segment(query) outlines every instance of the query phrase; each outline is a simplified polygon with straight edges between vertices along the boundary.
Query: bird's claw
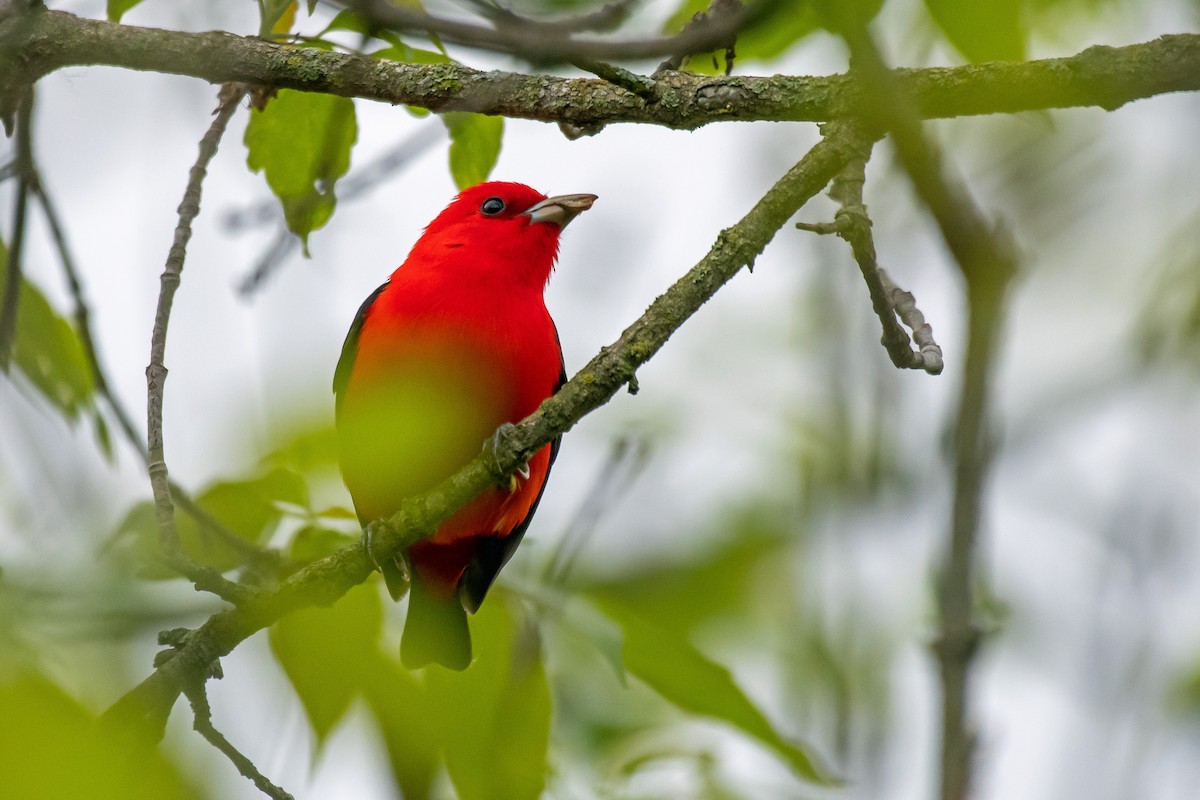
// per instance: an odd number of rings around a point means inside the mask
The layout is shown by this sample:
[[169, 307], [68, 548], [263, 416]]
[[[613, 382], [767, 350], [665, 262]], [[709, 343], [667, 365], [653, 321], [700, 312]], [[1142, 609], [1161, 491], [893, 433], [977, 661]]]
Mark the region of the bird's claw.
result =
[[[497, 476], [501, 476], [504, 471], [499, 459], [498, 453], [500, 448], [515, 429], [515, 425], [506, 422], [501, 424], [493, 435], [485, 444], [485, 450], [491, 452], [494, 470]], [[530, 470], [528, 462], [526, 462], [505, 478], [501, 477], [501, 485], [507, 487], [508, 491], [515, 492], [519, 486], [516, 475], [527, 481], [530, 476]]]
[[380, 533], [385, 530], [391, 530], [390, 525], [384, 520], [377, 520], [368, 524], [364, 530], [364, 549], [374, 568], [383, 575], [390, 595], [396, 601], [402, 598], [408, 589], [412, 573], [412, 566], [406, 546], [387, 552], [381, 552]]

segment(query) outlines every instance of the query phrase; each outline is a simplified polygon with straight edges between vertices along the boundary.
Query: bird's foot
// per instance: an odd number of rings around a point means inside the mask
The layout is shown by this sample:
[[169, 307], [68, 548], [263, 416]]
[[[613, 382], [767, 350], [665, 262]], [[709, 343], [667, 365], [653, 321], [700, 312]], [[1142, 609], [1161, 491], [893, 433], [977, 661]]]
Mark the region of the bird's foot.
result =
[[386, 520], [377, 520], [368, 524], [364, 530], [363, 544], [368, 558], [374, 566], [383, 576], [389, 592], [394, 601], [400, 600], [408, 590], [412, 573], [412, 567], [406, 545], [394, 550], [384, 550], [380, 541], [381, 535], [386, 531], [395, 532]]
[[501, 424], [493, 436], [488, 439], [484, 446], [485, 451], [490, 452], [492, 456], [494, 471], [499, 478], [500, 486], [514, 493], [519, 487], [517, 476], [520, 475], [522, 479], [528, 480], [530, 476], [530, 470], [528, 462], [524, 463], [513, 473], [505, 475], [497, 453], [515, 429], [515, 425], [506, 422]]

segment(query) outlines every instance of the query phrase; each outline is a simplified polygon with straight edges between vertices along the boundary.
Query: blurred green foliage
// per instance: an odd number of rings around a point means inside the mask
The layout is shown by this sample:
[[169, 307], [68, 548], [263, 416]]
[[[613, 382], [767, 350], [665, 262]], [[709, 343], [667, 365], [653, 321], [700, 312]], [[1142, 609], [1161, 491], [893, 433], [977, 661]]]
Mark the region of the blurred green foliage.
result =
[[[81, 411], [93, 407], [94, 382], [83, 345], [73, 325], [57, 313], [40, 290], [24, 277], [21, 286], [11, 364], [26, 377], [37, 391], [69, 421], [76, 421]], [[8, 250], [0, 240], [0, 295], [4, 294], [8, 279]]]
[[0, 673], [0, 789], [5, 797], [45, 800], [73, 800], [84, 797], [108, 800], [124, 800], [201, 797], [205, 795], [188, 784], [157, 749], [144, 746], [131, 751], [120, 737], [114, 737], [100, 727], [97, 718], [41, 674], [20, 672], [11, 675]]

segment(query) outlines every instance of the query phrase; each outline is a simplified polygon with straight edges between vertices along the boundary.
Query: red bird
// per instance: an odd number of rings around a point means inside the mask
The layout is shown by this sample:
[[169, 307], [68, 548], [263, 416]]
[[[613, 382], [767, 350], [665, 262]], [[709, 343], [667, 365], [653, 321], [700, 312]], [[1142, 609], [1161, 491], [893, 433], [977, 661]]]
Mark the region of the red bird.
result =
[[[558, 334], [542, 297], [556, 259], [561, 230], [597, 199], [589, 193], [548, 198], [526, 185], [493, 181], [464, 190], [428, 226], [402, 265], [361, 306], [346, 338], [334, 378], [341, 469], [363, 525], [394, 514], [403, 499], [431, 488], [468, 463], [503, 423], [516, 423], [531, 413], [566, 381]], [[453, 669], [465, 669], [472, 657], [466, 611], [476, 612], [498, 573], [516, 549], [536, 509], [560, 443], [557, 438], [534, 455], [513, 480], [510, 490], [490, 489], [442, 523], [433, 536], [409, 546], [405, 563], [380, 564], [394, 598], [403, 595], [406, 571], [411, 577], [410, 606], [401, 645], [401, 661], [411, 669], [435, 662]]]

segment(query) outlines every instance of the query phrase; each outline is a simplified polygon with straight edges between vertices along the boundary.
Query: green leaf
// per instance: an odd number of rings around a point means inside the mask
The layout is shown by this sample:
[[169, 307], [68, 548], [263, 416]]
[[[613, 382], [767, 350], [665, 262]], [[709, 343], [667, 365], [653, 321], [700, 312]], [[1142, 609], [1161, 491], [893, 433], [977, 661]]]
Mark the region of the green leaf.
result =
[[270, 188], [281, 201], [288, 226], [303, 242], [306, 256], [309, 234], [326, 224], [336, 207], [335, 184], [349, 169], [351, 149], [358, 134], [353, 102], [347, 98], [284, 89], [262, 109], [253, 111], [243, 139], [247, 148], [247, 164], [253, 172], [263, 171]]
[[97, 800], [142, 800], [201, 797], [201, 793], [187, 784], [158, 748], [132, 747], [134, 737], [105, 735], [96, 718], [55, 685], [39, 675], [5, 675], [0, 678], [0, 778], [3, 797], [48, 800], [72, 800], [85, 797]]
[[[211, 484], [194, 497], [197, 504], [226, 530], [247, 543], [257, 544], [269, 538], [282, 518], [281, 503], [304, 506], [308, 504], [307, 486], [298, 474], [282, 468], [277, 468], [257, 477], [236, 481], [222, 481]], [[153, 501], [142, 501], [132, 507], [110, 537], [111, 548], [118, 557], [139, 566], [145, 578], [168, 579], [178, 576], [156, 562], [159, 552], [157, 519]], [[246, 561], [242, 550], [206, 525], [198, 522], [189, 514], [177, 508], [175, 514], [177, 531], [185, 553], [196, 562], [223, 571], [242, 565]]]
[[444, 753], [448, 771], [461, 800], [535, 800], [545, 788], [552, 702], [542, 662], [539, 632], [523, 614], [503, 601], [504, 595], [498, 592], [482, 608], [471, 624], [475, 661], [464, 672], [451, 672], [434, 666], [428, 669], [426, 679], [432, 701], [442, 710]]
[[334, 530], [311, 525], [307, 525], [299, 529], [294, 536], [289, 547], [289, 554], [292, 560], [299, 564], [308, 564], [330, 555], [348, 545], [357, 541], [358, 537]]
[[451, 59], [443, 53], [411, 47], [398, 39], [388, 47], [370, 54], [372, 58], [395, 61], [405, 63], [431, 64], [452, 63]]
[[674, 629], [654, 625], [617, 604], [608, 609], [623, 627], [625, 640], [625, 663], [628, 670], [665, 698], [685, 711], [727, 722], [771, 748], [799, 775], [813, 782], [829, 785], [836, 782], [819, 758], [800, 745], [784, 738], [740, 689], [727, 669], [704, 655]]
[[996, 60], [1020, 61], [1025, 59], [1027, 34], [1022, 17], [1022, 0], [990, 0], [986, 2], [962, 2], [958, 0], [925, 0], [926, 6], [935, 22], [950, 42], [965, 58], [974, 63]]
[[361, 692], [381, 656], [378, 645], [382, 624], [382, 605], [377, 582], [369, 581], [352, 589], [330, 609], [305, 609], [285, 617], [270, 628], [269, 637], [271, 649], [292, 684], [321, 744], [344, 714], [352, 699]]
[[[45, 297], [28, 279], [22, 278], [12, 357], [12, 364], [28, 378], [35, 388], [70, 420], [76, 419], [81, 410], [91, 406], [94, 389], [92, 375], [81, 340], [71, 323], [57, 314]], [[8, 254], [4, 244], [0, 241], [0, 297], [4, 294], [7, 281]]]
[[394, 775], [405, 800], [427, 800], [439, 762], [442, 729], [440, 720], [447, 710], [434, 704], [425, 688], [395, 660], [382, 657], [374, 660], [365, 688], [367, 701], [382, 732]]
[[501, 147], [504, 123], [503, 118], [464, 112], [450, 112], [440, 115], [450, 134], [449, 163], [451, 173], [457, 187], [461, 190], [487, 180], [498, 159]]
[[110, 22], [119, 23], [125, 13], [140, 4], [143, 0], [107, 0], [107, 17]]
[[686, 633], [715, 618], [748, 617], [757, 598], [755, 588], [762, 585], [764, 572], [787, 560], [789, 551], [797, 543], [790, 531], [782, 530], [778, 520], [786, 518], [748, 513], [744, 515], [733, 515], [722, 523], [729, 536], [700, 552], [690, 553], [685, 559], [646, 564], [618, 576], [583, 585], [584, 591], [606, 608], [614, 604], [630, 609], [648, 621]]

